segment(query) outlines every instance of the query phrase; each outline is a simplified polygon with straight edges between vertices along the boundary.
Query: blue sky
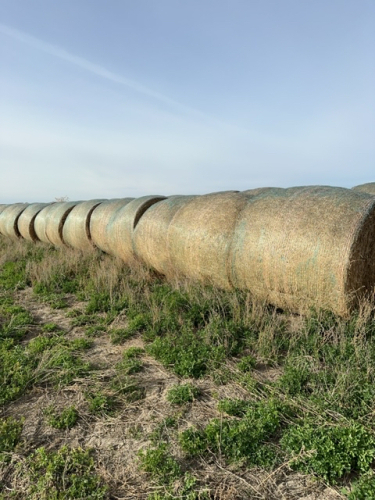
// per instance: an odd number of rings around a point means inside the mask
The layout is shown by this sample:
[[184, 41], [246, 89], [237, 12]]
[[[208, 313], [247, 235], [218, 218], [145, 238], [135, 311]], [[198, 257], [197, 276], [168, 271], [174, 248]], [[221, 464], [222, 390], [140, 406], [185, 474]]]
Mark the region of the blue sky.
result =
[[110, 198], [154, 194], [183, 194], [258, 187], [324, 184], [348, 187], [375, 180], [375, 0], [141, 0], [140, 0], [0, 0], [0, 203], [47, 201], [64, 196], [70, 199]]

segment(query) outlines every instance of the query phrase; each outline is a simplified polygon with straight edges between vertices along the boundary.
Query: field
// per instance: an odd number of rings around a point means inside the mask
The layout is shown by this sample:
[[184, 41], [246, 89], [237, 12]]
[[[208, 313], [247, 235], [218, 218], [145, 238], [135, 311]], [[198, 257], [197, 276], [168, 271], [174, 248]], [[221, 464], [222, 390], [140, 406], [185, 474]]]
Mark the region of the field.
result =
[[375, 353], [373, 305], [365, 302], [352, 318], [343, 319], [321, 310], [299, 316], [255, 301], [249, 293], [224, 291], [175, 278], [171, 282], [136, 264], [130, 268], [100, 251], [81, 252], [2, 238], [0, 242], [0, 499], [92, 499], [205, 500], [256, 499], [315, 500], [347, 498], [351, 500], [375, 499], [375, 478], [372, 467], [375, 459]]

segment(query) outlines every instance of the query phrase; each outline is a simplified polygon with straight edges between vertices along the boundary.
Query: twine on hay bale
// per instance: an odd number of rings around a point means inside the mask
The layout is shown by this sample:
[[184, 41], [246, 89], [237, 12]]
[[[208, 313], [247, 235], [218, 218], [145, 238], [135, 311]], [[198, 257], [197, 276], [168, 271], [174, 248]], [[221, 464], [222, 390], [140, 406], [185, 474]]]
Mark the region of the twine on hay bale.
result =
[[90, 223], [91, 216], [93, 212], [104, 200], [89, 200], [77, 204], [69, 213], [63, 226], [62, 238], [64, 243], [76, 249], [88, 250], [94, 247], [91, 240]]
[[362, 184], [354, 187], [352, 189], [358, 192], [369, 193], [367, 194], [375, 195], [375, 182], [371, 182], [371, 183]]
[[134, 231], [133, 238], [133, 248], [137, 258], [141, 260], [148, 266], [167, 276], [174, 273], [168, 251], [167, 240], [167, 233], [170, 224], [177, 211], [197, 196], [187, 196], [177, 195], [171, 196], [151, 206], [142, 217], [139, 222]]
[[160, 201], [166, 197], [154, 195], [141, 197], [133, 200], [117, 211], [109, 221], [107, 225], [107, 235], [108, 249], [109, 253], [120, 258], [125, 262], [130, 263], [136, 259], [133, 249], [132, 239], [134, 230], [142, 216], [151, 206]]
[[26, 203], [16, 203], [14, 204], [6, 205], [3, 209], [0, 214], [0, 233], [5, 236], [15, 239], [18, 239], [20, 236], [17, 223], [20, 216], [25, 209], [29, 205]]
[[94, 245], [104, 252], [109, 253], [110, 247], [107, 238], [107, 227], [109, 222], [116, 212], [134, 199], [135, 198], [124, 198], [120, 199], [112, 199], [104, 202], [97, 206], [91, 215], [89, 229], [90, 227], [91, 240]]
[[179, 209], [169, 225], [167, 236], [168, 255], [170, 256], [171, 265], [177, 274], [181, 274], [192, 279], [208, 282], [223, 288], [231, 288], [228, 269], [230, 247], [237, 219], [249, 197], [245, 194], [231, 191], [231, 192], [214, 193], [194, 198]]
[[238, 220], [231, 248], [231, 280], [235, 287], [250, 290], [255, 297], [280, 307], [298, 311], [305, 310], [313, 306], [325, 308], [345, 317], [362, 296], [373, 292], [375, 275], [375, 199], [369, 195], [342, 188], [322, 186], [309, 186], [293, 188], [250, 197]]
[[32, 203], [26, 207], [26, 208], [21, 214], [18, 220], [18, 229], [21, 236], [25, 239], [34, 242], [39, 240], [36, 234], [34, 226], [35, 219], [37, 214], [45, 207], [49, 205], [45, 203]]
[[37, 237], [42, 241], [46, 243], [50, 243], [57, 246], [61, 246], [64, 244], [63, 239], [63, 225], [70, 211], [80, 202], [76, 201], [77, 202], [58, 202], [50, 204], [39, 212], [36, 217], [34, 222], [34, 226]]

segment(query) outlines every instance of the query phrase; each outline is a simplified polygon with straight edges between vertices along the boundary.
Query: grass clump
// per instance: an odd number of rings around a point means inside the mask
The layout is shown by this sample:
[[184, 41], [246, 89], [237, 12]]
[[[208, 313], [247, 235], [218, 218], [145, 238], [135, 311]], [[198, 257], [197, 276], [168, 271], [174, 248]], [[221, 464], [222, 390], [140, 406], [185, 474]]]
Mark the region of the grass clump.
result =
[[95, 391], [86, 392], [85, 397], [88, 403], [89, 411], [94, 414], [109, 415], [113, 414], [115, 407], [115, 403], [116, 403], [115, 399], [112, 395], [106, 394], [100, 390]]
[[79, 448], [69, 448], [64, 446], [58, 450], [49, 452], [42, 447], [38, 449], [27, 458], [27, 474], [30, 484], [27, 492], [28, 498], [33, 499], [45, 498], [57, 500], [74, 499], [82, 499], [103, 500], [108, 498], [108, 489], [100, 478], [95, 472], [95, 465], [90, 451]]
[[172, 404], [181, 405], [192, 402], [198, 397], [200, 393], [199, 389], [191, 384], [183, 384], [179, 385], [175, 385], [168, 391], [167, 396], [167, 400]]
[[9, 455], [16, 447], [20, 439], [21, 434], [23, 426], [23, 420], [17, 420], [11, 417], [8, 418], [0, 418], [0, 463], [9, 461]]
[[52, 427], [59, 430], [70, 429], [75, 426], [78, 420], [79, 415], [77, 409], [73, 406], [68, 407], [62, 410], [62, 411], [59, 415], [54, 409], [52, 405], [46, 409], [45, 414], [46, 415], [48, 424]]

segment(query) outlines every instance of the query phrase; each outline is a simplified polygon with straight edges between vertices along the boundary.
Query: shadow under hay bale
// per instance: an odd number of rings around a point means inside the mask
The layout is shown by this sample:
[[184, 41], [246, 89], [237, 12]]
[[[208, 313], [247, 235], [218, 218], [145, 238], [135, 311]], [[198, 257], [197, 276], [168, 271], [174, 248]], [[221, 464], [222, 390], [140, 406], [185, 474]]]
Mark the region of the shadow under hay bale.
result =
[[109, 221], [106, 228], [107, 234], [106, 236], [108, 244], [109, 253], [120, 258], [125, 262], [130, 263], [136, 259], [133, 248], [133, 232], [143, 214], [153, 205], [158, 202], [165, 199], [165, 197], [156, 195], [141, 197], [133, 200], [117, 211]]
[[133, 248], [136, 256], [148, 266], [163, 274], [168, 275], [174, 274], [174, 270], [171, 265], [170, 257], [168, 252], [167, 237], [168, 228], [174, 216], [180, 209], [197, 196], [171, 196], [151, 206], [142, 217], [134, 230], [133, 239]]
[[0, 233], [5, 236], [15, 239], [18, 239], [20, 236], [17, 223], [20, 216], [25, 209], [29, 205], [26, 203], [14, 203], [16, 204], [6, 205], [3, 209], [0, 214]]
[[235, 287], [250, 290], [255, 297], [283, 308], [299, 311], [315, 306], [330, 310], [345, 316], [362, 295], [373, 293], [375, 281], [375, 199], [369, 195], [342, 188], [321, 186], [292, 188], [250, 197], [238, 220], [231, 248], [231, 280]]
[[49, 205], [40, 211], [37, 215], [34, 222], [34, 227], [36, 235], [42, 242], [49, 243], [58, 246], [63, 246], [63, 225], [70, 211], [80, 202], [76, 201], [77, 202], [57, 202]]
[[62, 238], [64, 243], [76, 249], [87, 250], [93, 248], [93, 244], [91, 240], [90, 225], [91, 214], [92, 214], [96, 207], [100, 206], [101, 203], [107, 200], [89, 200], [77, 204], [68, 214], [63, 227]]
[[368, 183], [359, 185], [352, 188], [354, 190], [358, 192], [369, 193], [367, 194], [375, 195], [375, 182], [371, 182], [373, 183]]
[[44, 208], [50, 204], [43, 203], [32, 203], [26, 207], [26, 208], [21, 214], [18, 220], [18, 229], [21, 236], [25, 239], [31, 241], [38, 241], [39, 239], [36, 234], [34, 226], [35, 219], [38, 213]]
[[90, 222], [90, 232], [92, 243], [101, 250], [106, 253], [110, 253], [110, 247], [107, 236], [107, 227], [112, 217], [114, 217], [115, 213], [129, 203], [135, 199], [133, 198], [124, 198], [120, 199], [113, 199], [105, 201], [95, 208], [91, 215]]
[[207, 282], [223, 288], [231, 288], [228, 269], [230, 247], [237, 220], [249, 197], [245, 194], [231, 191], [231, 192], [214, 193], [194, 198], [179, 209], [170, 223], [167, 234], [167, 246], [172, 268], [177, 273], [193, 279]]

